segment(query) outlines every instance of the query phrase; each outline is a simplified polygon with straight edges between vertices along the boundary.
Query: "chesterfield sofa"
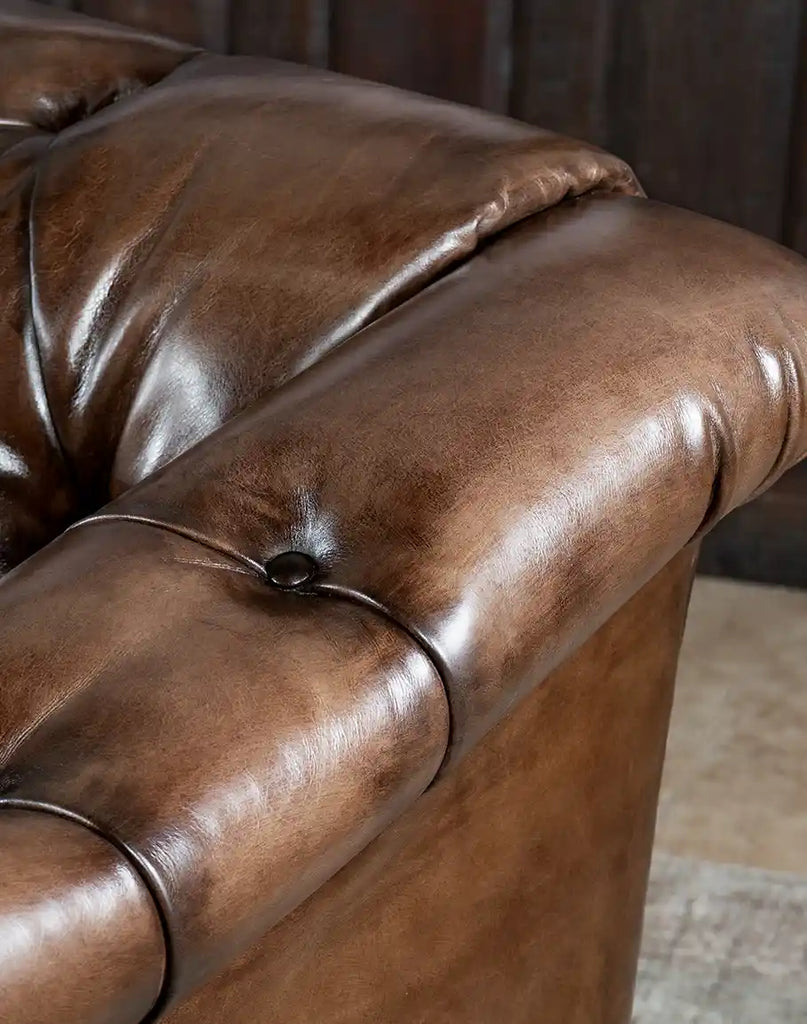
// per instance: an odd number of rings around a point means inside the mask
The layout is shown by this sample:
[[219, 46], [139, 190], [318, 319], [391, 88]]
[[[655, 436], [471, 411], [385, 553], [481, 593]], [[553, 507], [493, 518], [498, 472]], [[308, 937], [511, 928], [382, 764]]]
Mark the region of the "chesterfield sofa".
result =
[[768, 486], [807, 450], [807, 266], [797, 255], [734, 228], [647, 200], [627, 165], [595, 148], [503, 118], [300, 66], [215, 55], [51, 8], [0, 0], [0, 1012], [3, 1024], [615, 1024], [629, 1021], [656, 805], [676, 662], [699, 539], [724, 515]]

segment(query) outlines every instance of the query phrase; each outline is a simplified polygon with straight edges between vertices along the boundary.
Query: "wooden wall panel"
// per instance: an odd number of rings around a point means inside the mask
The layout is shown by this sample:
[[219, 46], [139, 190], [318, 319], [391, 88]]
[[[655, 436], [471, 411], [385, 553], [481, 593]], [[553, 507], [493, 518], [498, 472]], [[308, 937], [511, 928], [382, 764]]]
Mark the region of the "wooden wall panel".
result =
[[331, 64], [337, 70], [496, 111], [506, 111], [509, 106], [510, 84], [512, 11], [510, 0], [389, 0], [373, 5], [365, 0], [337, 0], [332, 11]]
[[330, 53], [331, 1], [325, 0], [230, 0], [231, 46], [234, 53], [265, 55], [320, 66], [328, 66]]
[[629, 160], [651, 195], [724, 219], [771, 237], [781, 236], [786, 187], [794, 81], [802, 0], [618, 0], [612, 27], [612, 72], [608, 86], [608, 145]]
[[807, 589], [807, 463], [802, 463], [783, 478], [776, 486], [756, 500], [734, 512], [704, 539], [699, 567], [702, 573]]
[[79, 0], [73, 5], [78, 9], [95, 17], [104, 18], [153, 32], [165, 34], [192, 44], [226, 52], [229, 48], [229, 0]]
[[604, 145], [608, 142], [607, 82], [612, 30], [613, 0], [515, 0], [512, 108], [513, 115], [523, 120]]
[[788, 186], [783, 216], [783, 242], [807, 256], [807, 9], [807, 1], [803, 6], [798, 59], [795, 75], [795, 92], [791, 125]]

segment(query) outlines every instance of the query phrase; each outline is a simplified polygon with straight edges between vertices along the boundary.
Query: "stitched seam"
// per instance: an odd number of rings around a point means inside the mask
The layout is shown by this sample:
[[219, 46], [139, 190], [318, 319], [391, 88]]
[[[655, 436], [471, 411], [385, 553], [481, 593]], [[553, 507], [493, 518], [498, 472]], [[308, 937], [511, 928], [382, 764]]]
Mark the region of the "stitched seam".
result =
[[114, 848], [132, 869], [144, 887], [153, 905], [158, 918], [162, 934], [164, 954], [163, 976], [155, 1002], [140, 1023], [149, 1024], [157, 1021], [172, 994], [175, 973], [173, 967], [175, 959], [174, 946], [169, 924], [168, 905], [169, 901], [159, 878], [144, 859], [111, 831], [84, 815], [63, 806], [36, 799], [0, 797], [0, 808], [24, 810], [52, 815], [68, 820], [89, 830]]
[[346, 586], [332, 583], [315, 583], [308, 592], [317, 595], [339, 599], [360, 605], [376, 613], [406, 635], [421, 651], [435, 672], [442, 686], [448, 718], [448, 725], [446, 747], [441, 761], [427, 787], [431, 785], [441, 773], [453, 744], [455, 729], [454, 715], [448, 682], [448, 668], [438, 651], [417, 627], [398, 618], [388, 607], [369, 595]]

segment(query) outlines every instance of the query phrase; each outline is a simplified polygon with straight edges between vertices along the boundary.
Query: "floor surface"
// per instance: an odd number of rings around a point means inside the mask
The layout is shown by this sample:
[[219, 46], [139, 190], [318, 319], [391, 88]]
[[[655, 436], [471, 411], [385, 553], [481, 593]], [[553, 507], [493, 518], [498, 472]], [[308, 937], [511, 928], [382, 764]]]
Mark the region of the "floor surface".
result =
[[663, 785], [634, 1017], [635, 1024], [798, 1024], [807, 1023], [807, 592], [702, 578], [696, 580], [681, 660]]

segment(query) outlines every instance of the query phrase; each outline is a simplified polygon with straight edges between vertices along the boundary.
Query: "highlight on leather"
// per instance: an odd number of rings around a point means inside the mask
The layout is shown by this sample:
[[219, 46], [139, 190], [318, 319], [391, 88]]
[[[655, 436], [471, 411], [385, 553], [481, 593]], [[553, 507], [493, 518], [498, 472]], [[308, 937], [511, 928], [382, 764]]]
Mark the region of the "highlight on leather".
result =
[[[478, 111], [283, 63], [218, 57], [17, 0], [0, 2], [0, 574], [0, 687], [0, 858], [16, 871], [23, 847], [35, 853], [0, 906], [0, 923], [24, 952], [0, 956], [23, 1024], [40, 1024], [43, 1004], [25, 999], [29, 970], [42, 966], [42, 1000], [56, 999], [65, 1024], [126, 1024], [180, 999], [235, 959], [370, 844], [514, 706], [692, 540], [802, 457], [807, 449], [807, 273], [800, 257], [722, 224], [646, 201], [628, 167], [594, 147]], [[299, 559], [273, 589], [264, 570], [292, 551]], [[98, 951], [89, 983], [71, 958], [83, 946]], [[48, 962], [26, 958], [36, 938]]]
[[0, 1019], [17, 1024], [54, 1024], [58, 1021], [80, 1021], [86, 1024], [139, 1024], [157, 1002], [167, 961], [160, 918], [145, 885], [125, 857], [104, 839], [82, 825], [51, 812], [0, 805]]
[[[0, 587], [0, 635], [3, 647], [0, 694], [0, 819], [9, 803], [56, 808], [92, 823], [135, 863], [165, 921], [172, 955], [161, 1002], [178, 999], [227, 964], [353, 857], [420, 795], [437, 772], [448, 742], [448, 715], [443, 683], [418, 645], [397, 627], [358, 605], [273, 591], [261, 577], [197, 543], [149, 525], [114, 523], [78, 526], [18, 568]], [[42, 617], [50, 624], [43, 644]]]

